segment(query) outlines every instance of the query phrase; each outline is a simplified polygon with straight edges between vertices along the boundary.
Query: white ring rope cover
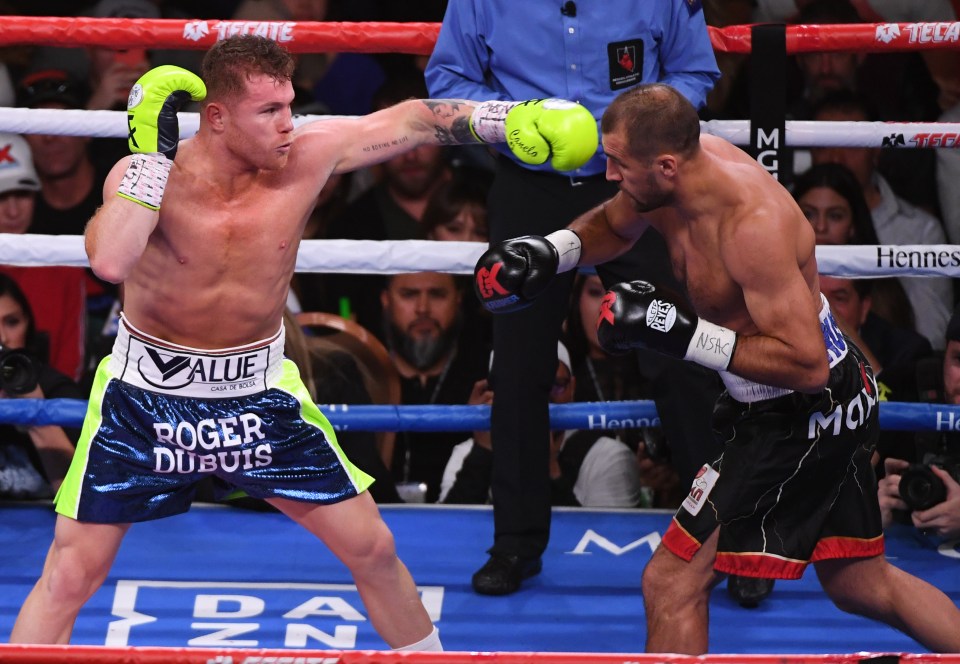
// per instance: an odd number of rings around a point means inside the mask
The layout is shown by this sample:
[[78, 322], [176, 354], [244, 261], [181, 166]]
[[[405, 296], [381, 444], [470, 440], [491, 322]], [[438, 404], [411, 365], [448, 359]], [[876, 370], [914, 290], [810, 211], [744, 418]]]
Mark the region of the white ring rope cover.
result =
[[[848, 147], [955, 148], [960, 147], [960, 123], [859, 122], [785, 121], [785, 145], [793, 147]], [[128, 130], [126, 112], [101, 110], [0, 108], [0, 132], [122, 138], [126, 138]], [[750, 141], [750, 120], [712, 120], [701, 123], [702, 130], [706, 133], [724, 138], [737, 145], [748, 145]], [[194, 135], [199, 128], [199, 113], [183, 112], [178, 114], [182, 139]], [[293, 119], [296, 126], [315, 121], [321, 121], [344, 116], [298, 115]]]
[[[431, 271], [471, 274], [478, 258], [488, 246], [484, 243], [417, 240], [306, 240], [301, 243], [296, 264], [296, 272], [379, 274]], [[823, 245], [815, 248], [820, 273], [834, 276], [876, 278], [888, 276], [934, 277], [939, 276], [960, 277], [960, 245], [853, 245], [833, 246]], [[52, 265], [87, 266], [88, 262], [81, 235], [0, 234], [0, 264], [24, 266]]]

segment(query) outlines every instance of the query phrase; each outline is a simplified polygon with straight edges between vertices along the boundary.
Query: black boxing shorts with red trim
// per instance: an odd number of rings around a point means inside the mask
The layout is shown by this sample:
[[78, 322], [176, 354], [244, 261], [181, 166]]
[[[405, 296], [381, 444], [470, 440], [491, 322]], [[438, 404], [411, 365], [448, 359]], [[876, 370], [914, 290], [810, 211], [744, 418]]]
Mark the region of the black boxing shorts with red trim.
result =
[[[826, 304], [821, 316], [831, 364], [828, 386], [817, 395], [795, 392], [744, 402], [731, 397], [731, 384], [741, 397], [752, 392], [740, 384], [728, 382], [728, 390], [718, 399], [713, 416], [713, 429], [725, 448], [720, 458], [702, 469], [662, 540], [667, 549], [689, 561], [711, 534], [719, 527], [715, 569], [719, 572], [753, 577], [799, 579], [810, 562], [839, 558], [869, 557], [882, 554], [884, 549], [876, 480], [870, 461], [879, 433], [877, 388], [872, 369], [857, 346], [840, 334]], [[764, 386], [754, 386], [752, 393], [762, 394]], [[783, 390], [770, 388], [772, 396]]]
[[241, 347], [215, 350], [197, 349], [171, 344], [139, 331], [123, 318], [111, 355], [102, 361], [95, 376], [84, 424], [71, 466], [56, 498], [56, 512], [78, 520], [101, 523], [131, 523], [173, 515], [188, 510], [200, 479], [211, 478], [220, 498], [239, 490], [254, 498], [281, 498], [321, 504], [336, 503], [360, 494], [374, 480], [351, 464], [339, 446], [332, 427], [311, 399], [293, 362], [283, 358], [284, 332], [282, 328], [271, 338]]

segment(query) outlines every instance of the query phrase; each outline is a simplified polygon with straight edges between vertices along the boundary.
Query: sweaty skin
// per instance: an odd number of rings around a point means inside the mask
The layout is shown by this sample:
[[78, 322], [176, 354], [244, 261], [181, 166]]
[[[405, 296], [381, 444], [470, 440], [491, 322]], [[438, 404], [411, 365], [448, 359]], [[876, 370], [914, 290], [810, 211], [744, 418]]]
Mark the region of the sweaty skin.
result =
[[607, 179], [618, 182], [620, 190], [612, 199], [574, 221], [570, 226], [584, 241], [579, 265], [595, 265], [623, 253], [652, 225], [667, 241], [674, 273], [683, 285], [699, 317], [738, 332], [739, 338], [729, 371], [759, 383], [813, 393], [825, 387], [829, 373], [818, 316], [821, 307], [813, 230], [789, 193], [747, 154], [722, 139], [703, 134], [699, 150], [691, 156], [661, 155], [649, 162], [629, 155], [624, 133], [618, 129], [602, 136], [608, 159]]
[[445, 99], [443, 116], [435, 113], [436, 101], [412, 100], [365, 117], [325, 120], [294, 129], [289, 106], [293, 99], [292, 85], [259, 74], [250, 78], [245, 96], [205, 106], [199, 134], [180, 143], [159, 213], [120, 200], [115, 193], [130, 160], [124, 157], [111, 171], [104, 184], [104, 205], [87, 226], [86, 241], [92, 267], [104, 279], [123, 284], [125, 316], [142, 331], [178, 344], [200, 348], [229, 348], [269, 337], [279, 329], [302, 232], [318, 194], [329, 177], [386, 160], [422, 144], [445, 144], [470, 141], [467, 123], [474, 104]]

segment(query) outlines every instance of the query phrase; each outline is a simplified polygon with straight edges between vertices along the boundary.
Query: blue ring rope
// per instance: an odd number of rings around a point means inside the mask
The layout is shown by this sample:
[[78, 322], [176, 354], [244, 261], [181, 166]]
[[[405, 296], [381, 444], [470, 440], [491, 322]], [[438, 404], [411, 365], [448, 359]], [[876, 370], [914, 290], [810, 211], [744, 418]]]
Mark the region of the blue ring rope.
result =
[[[418, 405], [396, 406], [370, 405], [320, 405], [321, 410], [335, 428], [365, 431], [469, 431], [489, 429], [489, 405]], [[653, 401], [588, 402], [550, 405], [550, 421], [553, 429], [605, 429], [660, 426]], [[0, 423], [27, 425], [53, 424], [63, 426], [79, 427], [85, 414], [88, 401], [73, 399], [0, 399]], [[904, 431], [960, 430], [960, 406], [924, 403], [881, 402], [879, 408], [881, 429]]]

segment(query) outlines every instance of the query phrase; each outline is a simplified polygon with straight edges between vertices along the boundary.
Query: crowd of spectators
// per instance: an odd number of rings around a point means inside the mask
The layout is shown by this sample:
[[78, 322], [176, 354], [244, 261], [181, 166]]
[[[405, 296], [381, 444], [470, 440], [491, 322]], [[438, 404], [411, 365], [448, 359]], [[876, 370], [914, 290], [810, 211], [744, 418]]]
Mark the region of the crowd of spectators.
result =
[[[487, 377], [494, 337], [491, 319], [477, 304], [466, 282], [448, 274], [423, 272], [390, 276], [298, 274], [291, 286], [291, 311], [325, 311], [352, 318], [384, 344], [400, 377], [402, 404], [493, 404], [495, 398]], [[942, 244], [960, 237], [956, 151], [815, 148], [799, 156], [793, 192], [821, 244]], [[491, 233], [487, 204], [496, 159], [484, 147], [417, 149], [375, 168], [329, 179], [303, 235], [307, 239], [410, 240], [487, 242]], [[3, 348], [26, 348], [43, 368], [38, 385], [25, 396], [82, 395], [99, 360], [108, 352], [123, 293], [80, 268], [0, 266], [1, 332], [8, 328], [8, 315], [25, 326], [18, 337], [0, 336]], [[821, 286], [845, 331], [859, 342], [874, 363], [884, 400], [945, 400], [943, 392], [923, 390], [923, 372], [949, 358], [960, 333], [948, 324], [959, 295], [950, 278], [854, 280], [821, 276]], [[788, 108], [791, 119], [935, 121], [960, 118], [959, 68], [949, 66], [956, 51], [886, 54], [821, 53], [791, 58]], [[126, 149], [124, 140], [34, 134], [6, 135], [0, 135], [0, 233], [78, 235], [102, 201], [104, 173]], [[693, 461], [671, 459], [670, 432], [657, 427], [552, 433], [549, 464], [553, 504], [674, 508], [682, 498]], [[18, 47], [0, 54], [0, 105], [31, 108], [122, 110], [131, 84], [153, 65], [171, 63], [197, 70], [196, 53], [137, 49]], [[74, 3], [0, 1], [0, 12], [10, 15], [275, 20], [443, 20], [446, 3], [313, 0], [222, 0], [200, 4], [157, 0], [104, 0], [77, 8]], [[494, 441], [488, 431], [476, 431], [468, 442], [463, 432], [399, 433], [391, 450], [372, 459], [381, 479], [398, 487], [378, 494], [382, 501], [489, 502]], [[642, 357], [612, 358], [599, 349], [593, 324], [605, 286], [596, 275], [582, 274], [572, 286], [550, 402], [663, 399], [664, 382], [652, 376]], [[299, 56], [294, 111], [315, 114], [366, 114], [409, 97], [429, 97], [424, 77], [427, 58], [390, 54], [314, 54]], [[762, 20], [815, 23], [957, 19], [949, 1], [923, 3], [926, 14], [903, 13], [894, 2], [832, 0], [719, 2], [703, 1], [706, 23], [718, 26]], [[0, 497], [49, 497], [62, 475], [62, 458], [77, 435], [68, 429], [35, 427], [26, 432], [3, 426], [6, 438], [0, 441]], [[747, 56], [719, 56], [721, 76], [701, 109], [703, 119], [745, 117]], [[369, 400], [367, 392], [348, 389], [358, 374], [350, 355], [305, 355], [320, 401]], [[921, 460], [913, 435], [900, 434], [882, 446], [877, 475], [897, 478], [909, 462]], [[624, 490], [605, 493], [590, 485], [614, 470]], [[889, 478], [881, 486], [887, 507], [903, 508]], [[907, 83], [912, 94], [877, 94]]]

